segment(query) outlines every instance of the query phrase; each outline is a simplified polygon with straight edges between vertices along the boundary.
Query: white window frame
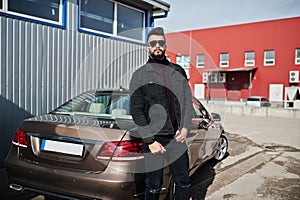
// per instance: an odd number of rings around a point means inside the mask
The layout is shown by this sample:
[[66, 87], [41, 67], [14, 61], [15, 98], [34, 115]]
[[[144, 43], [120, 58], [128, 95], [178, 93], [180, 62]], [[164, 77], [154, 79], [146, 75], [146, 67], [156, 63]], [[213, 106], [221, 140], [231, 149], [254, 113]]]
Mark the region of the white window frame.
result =
[[[196, 67], [199, 68], [204, 68], [205, 62], [205, 55], [203, 54], [197, 54], [196, 57]], [[201, 55], [202, 57], [203, 55], [203, 61], [199, 61], [198, 57], [199, 59]]]
[[[65, 0], [59, 0], [59, 20], [57, 21], [52, 20], [44, 18], [33, 16], [26, 14], [20, 13], [13, 11], [8, 10], [8, 1], [10, 0], [3, 0], [2, 4], [3, 8], [1, 10], [0, 8], [0, 12], [2, 12], [8, 15], [15, 16], [16, 18], [20, 18], [26, 20], [31, 20], [38, 23], [39, 22], [40, 22], [52, 25], [65, 26], [64, 22], [65, 20], [66, 4]], [[44, 0], [39, 0], [42, 1]]]
[[300, 48], [296, 48], [295, 51], [295, 65], [300, 65]]
[[[245, 55], [244, 66], [255, 66], [255, 52], [253, 51], [248, 51], [243, 55]], [[251, 54], [249, 53], [253, 53], [253, 59], [248, 59], [248, 54]]]
[[[219, 66], [222, 67], [228, 67], [229, 65], [229, 53], [227, 52], [222, 52], [224, 53], [220, 53], [220, 61]], [[224, 60], [223, 57], [224, 56], [227, 55], [227, 60]]]
[[[264, 66], [274, 66], [275, 64], [275, 50], [265, 50], [264, 53]], [[268, 52], [274, 52], [274, 57], [272, 58], [268, 58], [267, 60], [266, 56]], [[273, 63], [268, 63], [268, 62], [272, 62]]]
[[[188, 55], [179, 55], [177, 56], [176, 57], [176, 64], [180, 65], [182, 67], [187, 69], [190, 68], [190, 56]], [[180, 61], [178, 61], [178, 58], [180, 58]], [[185, 62], [186, 60], [187, 58], [187, 62]]]
[[[113, 34], [97, 30], [91, 29], [92, 28], [81, 27], [80, 23], [81, 11], [80, 5], [82, 0], [80, 0], [79, 3], [78, 9], [79, 17], [78, 15], [79, 21], [78, 26], [79, 30], [82, 30], [87, 32], [92, 33], [98, 34], [106, 36], [118, 38], [122, 39], [136, 42], [140, 42], [145, 43], [146, 40], [145, 37], [146, 30], [145, 23], [146, 25], [145, 20], [146, 15], [145, 11], [129, 6], [125, 4], [110, 0], [106, 0], [114, 3], [114, 10], [113, 29]], [[142, 31], [142, 40], [138, 40], [133, 38], [122, 36], [117, 34], [117, 23], [118, 13], [117, 9], [118, 5], [120, 5], [128, 8], [142, 13], [143, 14], [143, 18], [142, 20], [143, 24]]]
[[188, 68], [184, 68], [185, 72], [187, 76], [188, 81], [190, 78], [190, 69]]

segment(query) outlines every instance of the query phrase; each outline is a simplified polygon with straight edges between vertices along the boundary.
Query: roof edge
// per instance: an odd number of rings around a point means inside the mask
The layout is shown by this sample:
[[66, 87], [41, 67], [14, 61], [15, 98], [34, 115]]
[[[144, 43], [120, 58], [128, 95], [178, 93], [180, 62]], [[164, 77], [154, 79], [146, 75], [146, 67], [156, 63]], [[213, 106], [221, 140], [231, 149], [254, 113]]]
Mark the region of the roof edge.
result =
[[140, 0], [142, 1], [153, 6], [154, 9], [157, 8], [164, 12], [169, 12], [170, 10], [170, 4], [160, 0]]

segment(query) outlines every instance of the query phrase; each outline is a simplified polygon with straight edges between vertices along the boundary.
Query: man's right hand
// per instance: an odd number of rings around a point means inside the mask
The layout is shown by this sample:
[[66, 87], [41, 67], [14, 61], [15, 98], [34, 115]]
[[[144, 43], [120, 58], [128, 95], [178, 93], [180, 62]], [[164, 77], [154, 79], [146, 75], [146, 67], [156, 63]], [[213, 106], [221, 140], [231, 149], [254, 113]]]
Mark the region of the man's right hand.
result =
[[149, 149], [150, 149], [151, 153], [156, 154], [162, 154], [167, 150], [158, 142], [156, 141], [152, 143], [153, 144], [148, 145]]

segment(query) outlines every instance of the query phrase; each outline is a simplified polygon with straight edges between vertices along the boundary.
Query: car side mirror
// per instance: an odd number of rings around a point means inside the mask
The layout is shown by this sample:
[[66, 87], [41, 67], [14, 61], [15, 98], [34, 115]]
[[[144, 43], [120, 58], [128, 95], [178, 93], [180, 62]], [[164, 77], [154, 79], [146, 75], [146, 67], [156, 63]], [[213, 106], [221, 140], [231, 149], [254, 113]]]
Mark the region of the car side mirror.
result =
[[207, 131], [209, 124], [210, 124], [208, 119], [203, 119], [200, 124], [200, 128], [206, 129]]
[[214, 121], [221, 121], [221, 116], [219, 114], [215, 113], [211, 113], [212, 117]]

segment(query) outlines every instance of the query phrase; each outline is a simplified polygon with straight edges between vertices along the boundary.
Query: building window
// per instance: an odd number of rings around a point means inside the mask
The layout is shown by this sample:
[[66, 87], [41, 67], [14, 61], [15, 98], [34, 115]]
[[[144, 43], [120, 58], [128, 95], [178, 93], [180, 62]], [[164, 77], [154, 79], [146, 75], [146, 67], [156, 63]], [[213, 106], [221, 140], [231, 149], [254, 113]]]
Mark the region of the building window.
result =
[[300, 48], [296, 48], [295, 55], [295, 64], [299, 65], [300, 63]]
[[117, 20], [118, 24], [117, 29], [117, 35], [122, 36], [134, 39], [141, 41], [143, 40], [144, 15], [143, 13], [137, 10], [131, 9], [133, 8], [126, 7], [122, 5], [118, 5], [118, 15]]
[[129, 39], [137, 41], [144, 41], [145, 31], [145, 14], [143, 11], [115, 2], [107, 0], [90, 0], [88, 1], [84, 0], [80, 0], [80, 29], [85, 31], [97, 33], [106, 35], [110, 36], [114, 36], [126, 39]]
[[264, 65], [267, 66], [271, 66], [275, 65], [275, 51], [273, 50], [268, 50], [264, 51]]
[[220, 53], [220, 67], [228, 67], [229, 65], [229, 54], [227, 53]]
[[190, 56], [177, 56], [176, 59], [176, 63], [183, 67], [184, 68], [189, 68], [190, 66]]
[[53, 24], [62, 25], [63, 25], [63, 16], [64, 0], [21, 0], [23, 1], [17, 0], [4, 0], [2, 1], [1, 2], [1, 9], [7, 13], [8, 14], [36, 21], [39, 21]]
[[255, 66], [255, 52], [245, 52], [245, 55], [244, 66]]
[[204, 54], [198, 54], [196, 57], [196, 66], [199, 68], [204, 68]]
[[92, 0], [86, 1], [82, 0], [80, 4], [80, 26], [83, 28], [92, 29], [94, 30], [103, 32], [113, 34], [114, 9], [114, 3], [106, 0]]

